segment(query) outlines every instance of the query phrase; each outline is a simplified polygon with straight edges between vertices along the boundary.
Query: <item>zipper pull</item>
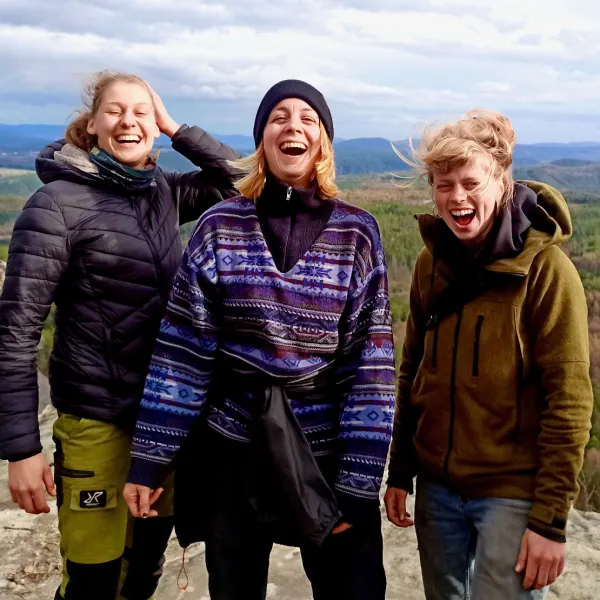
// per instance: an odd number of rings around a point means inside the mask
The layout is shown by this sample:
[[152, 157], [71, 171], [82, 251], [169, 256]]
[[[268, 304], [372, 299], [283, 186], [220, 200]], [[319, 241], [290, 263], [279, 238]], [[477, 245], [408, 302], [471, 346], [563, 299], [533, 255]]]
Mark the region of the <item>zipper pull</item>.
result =
[[289, 203], [291, 196], [292, 192], [292, 188], [290, 185], [287, 189], [286, 194], [286, 201], [288, 201]]

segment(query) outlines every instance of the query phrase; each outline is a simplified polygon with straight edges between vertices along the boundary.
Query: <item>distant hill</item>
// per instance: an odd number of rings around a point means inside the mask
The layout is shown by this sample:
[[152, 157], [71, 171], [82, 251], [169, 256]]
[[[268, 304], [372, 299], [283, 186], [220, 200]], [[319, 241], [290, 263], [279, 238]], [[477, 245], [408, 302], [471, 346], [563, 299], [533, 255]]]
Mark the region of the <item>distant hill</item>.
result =
[[600, 191], [600, 162], [575, 161], [574, 159], [564, 159], [551, 163], [515, 168], [514, 175], [516, 179], [523, 179], [540, 181], [551, 185], [560, 189], [566, 189], [582, 191]]
[[[586, 181], [584, 189], [588, 186], [595, 186], [594, 165], [600, 162], [600, 143], [595, 142], [516, 144], [513, 162], [517, 168], [538, 166], [544, 162], [543, 177], [550, 178], [555, 176], [560, 180], [564, 177], [570, 180], [571, 175], [578, 179], [581, 175]], [[353, 175], [399, 171], [405, 168], [402, 162], [394, 153], [390, 141], [384, 138], [353, 138], [334, 141], [337, 169], [339, 175]], [[33, 169], [36, 154], [44, 145], [64, 136], [65, 125], [0, 125], [0, 167]], [[194, 168], [190, 162], [171, 149], [170, 140], [164, 135], [157, 140], [156, 146], [161, 148], [160, 165], [167, 170], [185, 171]], [[252, 136], [214, 134], [218, 139], [234, 148], [243, 155], [255, 150]], [[581, 174], [571, 174], [553, 171], [562, 168], [589, 168]], [[409, 150], [407, 139], [393, 142], [399, 150], [407, 154]]]

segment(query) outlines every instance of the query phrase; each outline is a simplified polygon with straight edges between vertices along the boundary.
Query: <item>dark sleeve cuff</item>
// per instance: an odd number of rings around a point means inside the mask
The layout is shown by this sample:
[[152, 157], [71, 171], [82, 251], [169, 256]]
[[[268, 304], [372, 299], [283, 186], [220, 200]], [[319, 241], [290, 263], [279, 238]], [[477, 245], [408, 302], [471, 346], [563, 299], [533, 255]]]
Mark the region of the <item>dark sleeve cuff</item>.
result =
[[148, 487], [152, 489], [157, 489], [166, 478], [170, 471], [169, 466], [138, 458], [132, 458], [129, 473], [127, 477], [127, 483], [131, 483]]
[[530, 520], [527, 526], [528, 529], [549, 540], [562, 543], [566, 543], [566, 530], [565, 532], [566, 524], [562, 529]]
[[370, 523], [377, 519], [380, 513], [380, 506], [379, 499], [366, 499], [357, 497], [335, 490], [335, 493], [342, 516], [339, 522], [347, 522], [353, 525], [362, 525]]
[[386, 482], [387, 486], [404, 490], [410, 494], [414, 494], [414, 488], [413, 477], [405, 473], [393, 471], [390, 471]]
[[190, 129], [188, 125], [184, 123], [178, 129], [173, 135], [171, 138], [172, 145], [173, 144], [177, 141], [178, 136], [180, 136], [185, 130]]
[[7, 456], [7, 460], [12, 463], [27, 459], [37, 455], [43, 451], [41, 446], [38, 448], [11, 454]]

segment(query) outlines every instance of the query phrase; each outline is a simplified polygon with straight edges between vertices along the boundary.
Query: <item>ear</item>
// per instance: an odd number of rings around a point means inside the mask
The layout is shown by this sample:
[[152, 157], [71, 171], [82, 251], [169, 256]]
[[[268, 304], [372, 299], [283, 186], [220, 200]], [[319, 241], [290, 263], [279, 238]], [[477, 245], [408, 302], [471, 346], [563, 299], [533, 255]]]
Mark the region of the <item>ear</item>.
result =
[[154, 132], [154, 138], [158, 138], [160, 135], [160, 130], [157, 124], [155, 124], [154, 127], [155, 131]]
[[87, 133], [91, 135], [96, 135], [97, 131], [95, 127], [95, 119], [91, 118], [88, 123], [87, 128]]

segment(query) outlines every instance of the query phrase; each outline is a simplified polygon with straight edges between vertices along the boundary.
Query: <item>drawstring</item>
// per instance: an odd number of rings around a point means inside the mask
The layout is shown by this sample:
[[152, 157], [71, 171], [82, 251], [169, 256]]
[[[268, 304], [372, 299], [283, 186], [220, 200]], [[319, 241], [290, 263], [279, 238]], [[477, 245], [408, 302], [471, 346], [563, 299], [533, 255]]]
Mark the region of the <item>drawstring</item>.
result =
[[[185, 553], [187, 548], [184, 548], [182, 555], [182, 562], [180, 570], [177, 579], [177, 584], [180, 590], [186, 591], [189, 584], [189, 578], [186, 571], [185, 566]], [[180, 580], [182, 573], [185, 577], [185, 583], [183, 586], [180, 584]]]

